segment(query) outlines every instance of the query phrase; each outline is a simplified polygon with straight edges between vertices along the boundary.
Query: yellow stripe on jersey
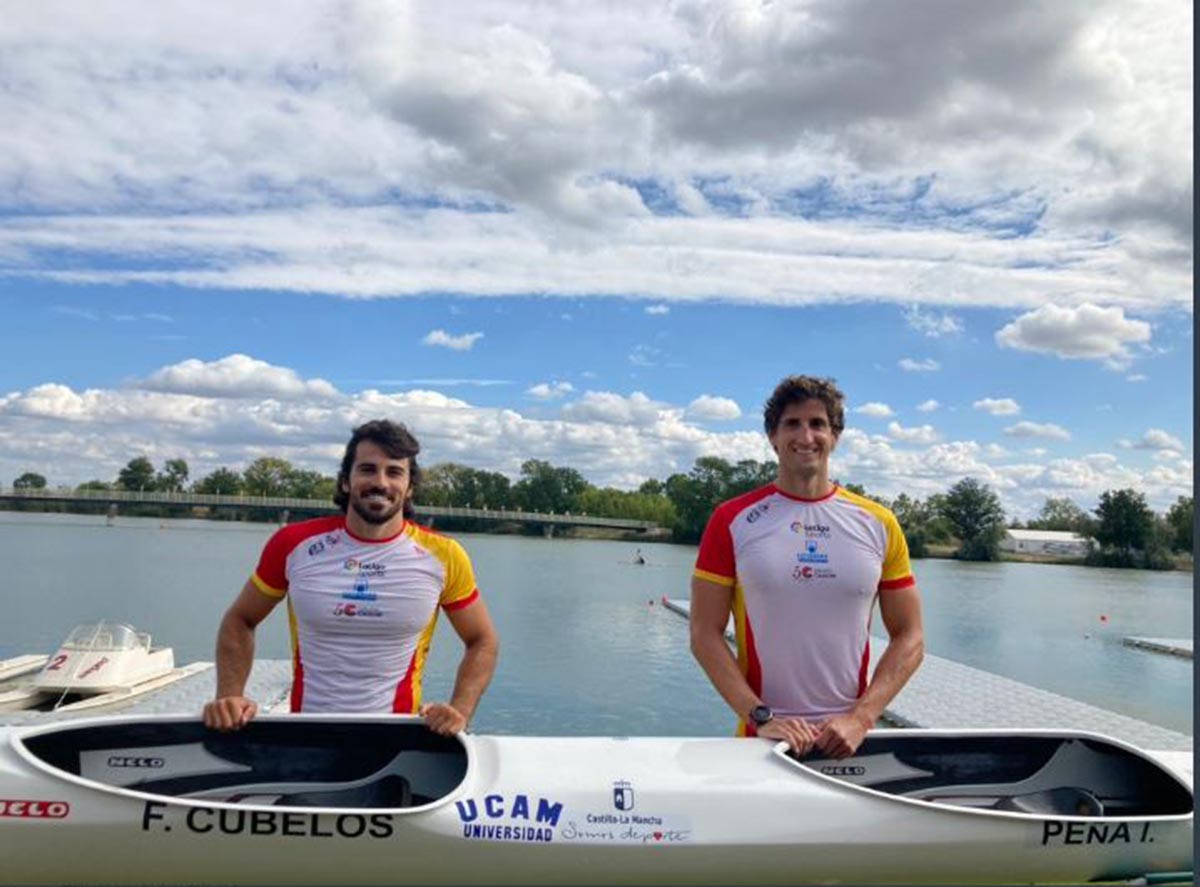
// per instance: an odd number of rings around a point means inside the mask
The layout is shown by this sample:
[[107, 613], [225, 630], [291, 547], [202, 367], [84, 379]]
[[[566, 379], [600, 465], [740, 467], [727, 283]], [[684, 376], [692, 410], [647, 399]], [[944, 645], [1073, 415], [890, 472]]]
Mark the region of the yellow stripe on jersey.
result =
[[847, 490], [839, 486], [837, 490], [837, 495], [869, 512], [884, 526], [887, 539], [880, 582], [884, 583], [910, 577], [912, 572], [906, 540], [897, 520], [891, 511], [875, 501]]
[[274, 588], [261, 579], [257, 572], [253, 572], [251, 578], [252, 583], [263, 593], [272, 598], [280, 599], [284, 597], [287, 591]]
[[476, 582], [470, 561], [462, 547], [456, 540], [430, 531], [419, 525], [408, 523], [406, 529], [413, 541], [425, 548], [442, 563], [445, 569], [445, 579], [439, 602], [443, 606], [455, 603], [469, 597], [476, 589]]
[[723, 576], [698, 569], [695, 569], [693, 573], [694, 577], [726, 587], [733, 587], [736, 581], [734, 578]]

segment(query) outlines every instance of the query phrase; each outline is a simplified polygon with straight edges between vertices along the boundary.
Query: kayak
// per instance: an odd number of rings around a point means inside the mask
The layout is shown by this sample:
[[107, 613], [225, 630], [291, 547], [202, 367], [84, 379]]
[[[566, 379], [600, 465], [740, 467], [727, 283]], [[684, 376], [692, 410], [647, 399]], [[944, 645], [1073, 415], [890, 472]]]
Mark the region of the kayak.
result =
[[1025, 883], [1124, 879], [1193, 869], [1193, 796], [1189, 763], [1173, 766], [1116, 739], [1081, 732], [876, 730], [851, 759], [795, 758], [784, 743], [747, 739], [437, 736], [413, 716], [263, 715], [236, 733], [211, 732], [194, 716], [116, 717], [57, 721], [0, 730], [0, 884], [571, 884]]

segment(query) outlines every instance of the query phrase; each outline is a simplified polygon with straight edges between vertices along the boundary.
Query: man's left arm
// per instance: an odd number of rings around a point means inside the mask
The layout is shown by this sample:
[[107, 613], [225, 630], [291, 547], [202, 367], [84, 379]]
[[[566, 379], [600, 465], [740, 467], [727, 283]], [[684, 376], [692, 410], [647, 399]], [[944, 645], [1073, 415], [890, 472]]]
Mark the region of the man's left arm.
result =
[[914, 584], [906, 588], [887, 589], [880, 592], [880, 613], [889, 636], [889, 646], [878, 663], [868, 686], [851, 711], [834, 717], [825, 723], [815, 743], [816, 747], [836, 758], [843, 758], [852, 755], [888, 705], [906, 684], [922, 661], [924, 653], [923, 628], [919, 592]]
[[446, 615], [464, 645], [464, 650], [449, 703], [434, 702], [421, 705], [420, 712], [430, 729], [443, 735], [452, 735], [465, 729], [493, 675], [498, 657], [499, 639], [483, 598], [477, 598], [466, 607], [446, 610]]

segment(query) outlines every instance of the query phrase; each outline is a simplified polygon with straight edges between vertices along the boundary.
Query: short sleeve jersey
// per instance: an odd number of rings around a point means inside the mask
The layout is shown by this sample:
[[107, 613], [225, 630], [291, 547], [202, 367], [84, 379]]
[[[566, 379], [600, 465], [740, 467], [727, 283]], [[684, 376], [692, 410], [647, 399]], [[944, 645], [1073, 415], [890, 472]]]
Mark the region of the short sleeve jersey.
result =
[[416, 712], [420, 704], [422, 674], [440, 608], [450, 610], [470, 606], [479, 596], [469, 558], [458, 542], [408, 521], [396, 537], [384, 540], [367, 540], [354, 537], [342, 516], [305, 521], [279, 529], [267, 543], [251, 580], [262, 593], [275, 597], [287, 597], [293, 659], [292, 712]]
[[[866, 688], [871, 617], [877, 594], [914, 585], [906, 542], [895, 516], [880, 504], [837, 487], [823, 499], [808, 500], [791, 497], [772, 484], [725, 502], [715, 510], [702, 536], [694, 576], [732, 588], [739, 665], [750, 686], [776, 713], [818, 719], [849, 711]], [[741, 735], [754, 732], [744, 721], [738, 726]]]

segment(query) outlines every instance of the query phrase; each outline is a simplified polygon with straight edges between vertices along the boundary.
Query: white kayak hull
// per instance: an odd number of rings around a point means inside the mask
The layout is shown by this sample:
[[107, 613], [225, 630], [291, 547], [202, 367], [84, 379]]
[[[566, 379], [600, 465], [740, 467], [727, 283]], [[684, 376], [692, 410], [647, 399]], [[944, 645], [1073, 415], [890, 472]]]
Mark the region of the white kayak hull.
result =
[[571, 884], [1034, 883], [1118, 879], [1192, 868], [1193, 821], [1191, 781], [1126, 744], [1088, 734], [1041, 731], [874, 731], [863, 753], [848, 761], [800, 762], [763, 740], [629, 738], [435, 737], [412, 717], [305, 716], [260, 717], [238, 735], [207, 732], [192, 718], [109, 718], [0, 730], [0, 884]]

